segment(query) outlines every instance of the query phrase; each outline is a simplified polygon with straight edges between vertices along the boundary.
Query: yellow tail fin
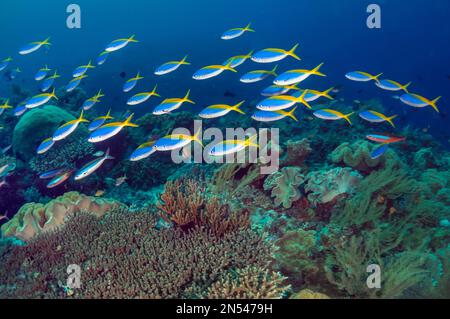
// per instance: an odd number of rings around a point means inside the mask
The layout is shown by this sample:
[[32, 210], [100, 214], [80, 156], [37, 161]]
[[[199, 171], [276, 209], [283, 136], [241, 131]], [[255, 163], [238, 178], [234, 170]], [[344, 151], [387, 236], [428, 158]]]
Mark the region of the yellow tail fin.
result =
[[298, 42], [289, 52], [288, 50], [288, 55], [289, 55], [300, 61], [301, 59], [295, 52], [296, 49], [298, 48], [299, 44]]
[[397, 116], [398, 118], [398, 115], [394, 115], [394, 116], [389, 117], [386, 119], [389, 124], [393, 127], [395, 128], [395, 125], [392, 120], [396, 118]]
[[188, 55], [187, 55], [180, 61], [180, 65], [191, 65], [191, 63], [187, 62]]
[[432, 101], [431, 101], [430, 105], [435, 109], [435, 111], [439, 113], [440, 112], [437, 106], [436, 107], [436, 103], [443, 97], [440, 96], [438, 97]]
[[195, 104], [195, 102], [189, 99], [189, 97], [191, 92], [190, 88], [187, 93], [183, 99], [183, 101], [188, 103]]
[[203, 148], [204, 146], [201, 139], [199, 138], [202, 131], [201, 128], [194, 134], [193, 138], [192, 136], [192, 141], [199, 143]]
[[52, 94], [51, 92], [49, 96], [52, 98], [56, 98], [54, 99], [58, 100], [58, 98], [55, 93], [55, 88], [53, 88]]
[[305, 89], [302, 94], [298, 99], [298, 102], [302, 103], [304, 105], [310, 109], [312, 109], [312, 108], [306, 100], [304, 99], [306, 95], [309, 91], [310, 90]]
[[335, 88], [333, 87], [321, 93], [322, 96], [327, 98], [331, 100], [333, 100], [333, 97], [328, 94]]
[[258, 136], [258, 134], [256, 134], [248, 138], [245, 142], [245, 146], [251, 147], [255, 147], [259, 148], [259, 145], [254, 142], [257, 140]]
[[232, 60], [226, 65], [222, 67], [226, 70], [227, 70], [231, 71], [235, 73], [238, 73], [236, 72], [238, 71], [231, 67], [231, 66], [233, 62], [233, 60]]
[[275, 69], [273, 69], [268, 73], [274, 75], [276, 78], [278, 75], [276, 72], [278, 68], [278, 65], [277, 65], [273, 68]]
[[408, 83], [401, 88], [407, 93], [409, 93], [408, 88], [412, 83], [413, 82], [410, 82]]
[[244, 115], [245, 115], [245, 111], [244, 113], [240, 108], [245, 102], [245, 100], [233, 106], [231, 109], [232, 110]]
[[299, 122], [296, 116], [295, 115], [295, 111], [296, 111], [298, 107], [297, 106], [295, 107], [290, 111], [288, 112], [284, 111], [280, 111], [283, 112], [281, 113], [293, 119], [294, 121]]
[[127, 42], [132, 42], [136, 43], [139, 42], [139, 41], [135, 39], [135, 35], [132, 35], [131, 37], [127, 39], [129, 41]]
[[104, 119], [113, 119], [113, 117], [111, 115], [111, 109], [109, 109], [106, 115], [105, 117], [104, 115]]
[[51, 45], [51, 43], [49, 42], [51, 38], [52, 37], [48, 37], [48, 38], [41, 42], [39, 43], [42, 45]]
[[157, 83], [151, 93], [152, 96], [161, 97], [156, 91], [158, 86]]
[[315, 68], [311, 71], [311, 74], [319, 76], [326, 76], [326, 75], [320, 72], [319, 73], [320, 68], [325, 64], [323, 63], [320, 64]]
[[145, 78], [141, 76], [139, 71], [134, 79], [135, 80], [141, 80]]
[[130, 127], [139, 127], [139, 125], [131, 123], [131, 121], [134, 115], [134, 113], [130, 115], [123, 124], [123, 126]]
[[84, 110], [82, 110], [80, 116], [78, 120], [79, 123], [83, 123], [83, 122], [85, 123], [90, 122], [83, 117], [84, 113]]
[[251, 58], [253, 56], [254, 50], [252, 50], [252, 51], [248, 53], [245, 57], [247, 58]]
[[345, 119], [351, 126], [352, 124], [352, 123], [350, 119], [350, 115], [351, 116], [355, 113], [353, 112], [348, 114], [347, 114], [342, 117]]
[[379, 74], [373, 77], [373, 80], [378, 81], [379, 77], [380, 77], [384, 74], [382, 73]]
[[92, 65], [92, 61], [90, 60], [88, 64], [87, 66], [86, 64], [86, 68], [92, 68], [90, 69], [96, 68], [94, 67], [96, 66]]
[[253, 32], [255, 32], [255, 30], [251, 29], [251, 23], [249, 23], [244, 29], [244, 31]]

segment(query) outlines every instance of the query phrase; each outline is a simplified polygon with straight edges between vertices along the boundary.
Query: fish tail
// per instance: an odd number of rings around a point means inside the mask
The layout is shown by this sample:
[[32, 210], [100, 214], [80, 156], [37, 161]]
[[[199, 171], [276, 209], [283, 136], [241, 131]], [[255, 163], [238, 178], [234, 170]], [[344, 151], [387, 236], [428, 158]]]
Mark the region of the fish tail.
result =
[[52, 37], [48, 37], [48, 38], [41, 42], [40, 44], [43, 45], [51, 45], [51, 43], [49, 42], [51, 38]]
[[135, 43], [139, 42], [139, 41], [135, 39], [135, 35], [133, 35], [127, 40], [130, 42], [134, 42]]
[[108, 160], [112, 160], [116, 159], [114, 157], [110, 155], [110, 148], [108, 148], [105, 154], [105, 159]]
[[125, 121], [123, 124], [124, 126], [131, 127], [139, 127], [139, 125], [132, 123], [131, 122], [132, 119], [134, 115], [134, 113], [132, 113]]
[[440, 96], [438, 97], [432, 101], [431, 101], [430, 105], [435, 109], [435, 111], [439, 113], [440, 112], [437, 106], [436, 107], [436, 103], [443, 97]]
[[79, 123], [86, 122], [84, 123], [90, 122], [83, 117], [84, 113], [84, 110], [82, 110], [80, 116], [78, 120]]
[[242, 101], [239, 103], [235, 105], [231, 108], [232, 110], [244, 115], [245, 115], [245, 111], [244, 113], [240, 108], [245, 102], [245, 101], [246, 100]]
[[252, 57], [253, 53], [254, 55], [254, 50], [252, 50], [245, 56], [248, 58]]
[[187, 62], [188, 55], [186, 55], [180, 62], [181, 65], [191, 65], [191, 63]]
[[378, 81], [379, 80], [379, 76], [380, 77], [384, 74], [382, 73], [379, 74], [375, 76], [373, 76], [373, 80]]
[[227, 70], [231, 71], [235, 73], [237, 73], [237, 69], [236, 71], [235, 69], [231, 67], [233, 61], [231, 60], [229, 63], [224, 66], [224, 69]]
[[295, 107], [290, 111], [285, 113], [285, 115], [293, 119], [294, 121], [299, 122], [298, 118], [295, 115], [295, 111], [296, 111], [298, 107], [297, 106]]
[[319, 76], [326, 76], [326, 75], [320, 72], [319, 73], [320, 68], [325, 64], [323, 63], [320, 64], [315, 68], [311, 71], [311, 74]]
[[296, 59], [300, 61], [301, 59], [295, 52], [296, 49], [298, 48], [299, 44], [298, 42], [288, 53], [288, 55], [289, 55]]
[[200, 137], [202, 130], [201, 132], [201, 127], [194, 135], [192, 138], [192, 141], [199, 143], [203, 148], [204, 146], [202, 142], [202, 139]]
[[245, 141], [245, 145], [251, 147], [255, 147], [259, 148], [259, 145], [255, 143], [258, 137], [258, 134], [254, 134], [254, 135], [250, 137]]
[[113, 117], [111, 115], [111, 109], [109, 109], [105, 117], [105, 119], [113, 119]]
[[352, 124], [352, 123], [350, 119], [350, 115], [351, 116], [355, 113], [353, 112], [348, 114], [347, 114], [342, 117], [345, 119], [351, 126]]
[[136, 78], [134, 79], [139, 80], [141, 80], [145, 78], [141, 76], [140, 72], [138, 72]]
[[188, 103], [195, 104], [195, 102], [189, 99], [189, 98], [191, 91], [190, 89], [189, 89], [186, 95], [183, 100]]
[[401, 88], [407, 93], [409, 93], [408, 88], [412, 83], [413, 82], [410, 82], [408, 83]]
[[333, 97], [328, 94], [335, 88], [333, 87], [323, 92], [322, 93], [323, 96], [331, 100], [333, 100]]
[[274, 75], [275, 77], [279, 75], [276, 73], [276, 72], [278, 68], [278, 65], [277, 65], [268, 73]]
[[398, 118], [398, 115], [394, 115], [394, 116], [389, 117], [386, 119], [389, 124], [393, 127], [395, 128], [395, 124], [393, 122], [393, 118], [394, 120], [397, 116]]
[[300, 97], [299, 96], [298, 102], [299, 102], [306, 106], [307, 108], [312, 109], [312, 108], [306, 100], [304, 99], [306, 95], [309, 91], [310, 90], [305, 89]]
[[50, 95], [51, 98], [56, 98], [54, 99], [58, 100], [58, 98], [55, 93], [55, 88], [53, 88], [53, 90], [51, 94]]
[[253, 32], [255, 32], [255, 30], [251, 29], [251, 21], [244, 29], [244, 31]]
[[156, 91], [158, 87], [157, 83], [151, 93], [153, 95], [157, 97], [161, 97]]

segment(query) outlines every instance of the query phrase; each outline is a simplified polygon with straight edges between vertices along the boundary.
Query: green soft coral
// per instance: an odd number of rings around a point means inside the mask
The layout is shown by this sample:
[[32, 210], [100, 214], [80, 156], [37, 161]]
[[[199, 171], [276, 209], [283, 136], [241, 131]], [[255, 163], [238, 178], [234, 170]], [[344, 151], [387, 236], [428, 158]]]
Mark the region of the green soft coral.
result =
[[303, 182], [304, 184], [305, 177], [302, 173], [300, 168], [296, 167], [284, 167], [279, 171], [267, 177], [264, 183], [264, 190], [271, 190], [271, 195], [274, 199], [275, 206], [281, 206], [287, 209], [292, 207], [292, 203], [300, 199], [301, 195], [299, 187]]

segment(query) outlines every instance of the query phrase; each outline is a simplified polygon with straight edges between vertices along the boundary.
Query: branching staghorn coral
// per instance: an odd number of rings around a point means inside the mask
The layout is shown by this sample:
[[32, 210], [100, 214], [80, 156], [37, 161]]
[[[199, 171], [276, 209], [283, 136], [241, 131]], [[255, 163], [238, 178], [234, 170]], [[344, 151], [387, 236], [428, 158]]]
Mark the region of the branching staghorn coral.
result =
[[253, 266], [248, 266], [248, 267], [234, 271], [228, 271], [208, 289], [206, 296], [209, 299], [282, 299], [290, 289], [289, 285], [285, 284], [286, 277], [283, 277], [280, 273]]
[[205, 187], [200, 184], [200, 182], [190, 179], [180, 179], [175, 181], [169, 181], [166, 183], [165, 190], [161, 196], [161, 201], [157, 206], [161, 213], [161, 217], [167, 221], [172, 222], [176, 225], [184, 229], [189, 229], [193, 227], [200, 226], [205, 227], [212, 231], [216, 236], [220, 236], [238, 229], [245, 229], [249, 227], [249, 216], [248, 212], [242, 211], [236, 212], [231, 210], [229, 205], [224, 204], [216, 197], [208, 197], [205, 191]]
[[[205, 289], [215, 282], [221, 274], [230, 269], [239, 269], [251, 265], [264, 269], [270, 257], [270, 247], [261, 237], [249, 230], [238, 230], [218, 238], [205, 228], [195, 228], [185, 232], [178, 228], [156, 230], [154, 216], [148, 212], [132, 212], [121, 209], [111, 212], [100, 219], [90, 214], [77, 214], [56, 232], [46, 233], [33, 240], [26, 246], [14, 246], [0, 258], [0, 297], [6, 298], [179, 298], [183, 296], [186, 288], [194, 284]], [[67, 275], [67, 265], [76, 264], [81, 267], [82, 281], [82, 289], [73, 289], [70, 297], [60, 283], [66, 283]]]

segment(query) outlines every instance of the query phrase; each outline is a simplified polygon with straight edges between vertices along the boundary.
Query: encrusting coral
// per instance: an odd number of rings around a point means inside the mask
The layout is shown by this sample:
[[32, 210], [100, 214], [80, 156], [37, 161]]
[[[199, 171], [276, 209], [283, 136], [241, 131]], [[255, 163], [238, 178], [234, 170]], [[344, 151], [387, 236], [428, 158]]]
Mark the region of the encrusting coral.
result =
[[301, 196], [299, 186], [304, 182], [305, 178], [304, 174], [302, 174], [301, 168], [295, 167], [284, 167], [279, 171], [267, 177], [264, 183], [264, 190], [270, 190], [276, 206], [281, 206], [287, 209], [291, 207], [293, 202], [297, 201]]
[[[44, 233], [34, 239], [26, 246], [13, 246], [0, 260], [0, 297], [5, 298], [149, 298], [180, 298], [185, 296], [185, 290], [194, 285], [205, 291], [218, 279], [221, 274], [231, 269], [241, 269], [250, 265], [264, 269], [270, 256], [270, 246], [259, 236], [250, 230], [238, 230], [225, 234], [219, 238], [204, 228], [193, 228], [186, 232], [178, 228], [156, 230], [154, 215], [148, 212], [132, 212], [120, 209], [112, 211], [101, 218], [85, 213], [76, 214], [58, 231]], [[82, 277], [81, 289], [72, 289], [69, 294], [64, 287], [67, 279], [67, 266], [73, 264], [80, 265]]]
[[90, 197], [76, 192], [69, 192], [55, 199], [44, 205], [39, 203], [29, 203], [24, 205], [12, 219], [1, 227], [3, 237], [14, 237], [24, 241], [29, 241], [38, 235], [46, 232], [50, 232], [62, 226], [70, 215], [86, 211], [98, 217], [100, 217], [109, 211], [116, 209], [122, 206], [119, 202], [107, 199]]

